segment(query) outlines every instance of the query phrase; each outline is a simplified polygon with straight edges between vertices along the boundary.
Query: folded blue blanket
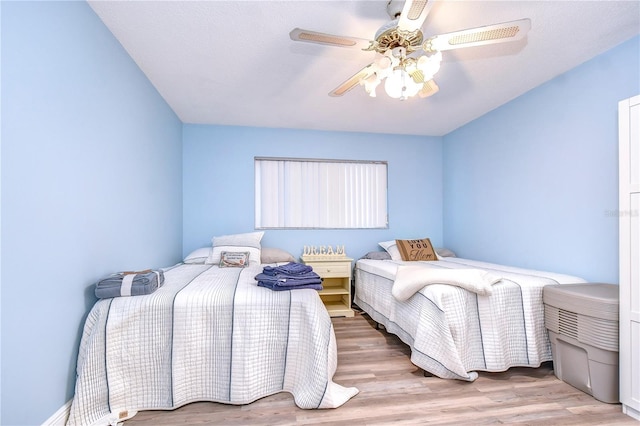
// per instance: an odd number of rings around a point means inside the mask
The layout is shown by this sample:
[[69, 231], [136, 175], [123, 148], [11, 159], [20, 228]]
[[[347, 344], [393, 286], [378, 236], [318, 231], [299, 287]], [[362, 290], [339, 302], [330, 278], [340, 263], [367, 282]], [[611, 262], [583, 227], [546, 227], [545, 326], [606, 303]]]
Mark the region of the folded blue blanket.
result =
[[317, 290], [322, 290], [323, 288], [321, 284], [316, 284], [294, 285], [290, 286], [286, 285], [278, 286], [280, 285], [272, 285], [268, 282], [259, 281], [257, 286], [268, 288], [275, 291], [281, 291], [290, 290], [303, 289], [307, 288]]
[[132, 271], [116, 273], [102, 279], [96, 283], [95, 292], [96, 297], [101, 298], [110, 298], [122, 296], [129, 296], [144, 295], [152, 293], [164, 283], [164, 275], [162, 270], [145, 270], [143, 271]]
[[296, 277], [296, 278], [276, 276], [277, 277], [270, 276], [266, 274], [259, 274], [254, 278], [259, 282], [264, 282], [274, 286], [295, 286], [313, 284], [322, 284], [322, 279], [317, 274], [313, 273], [313, 275], [309, 274], [304, 276]]
[[269, 275], [285, 274], [289, 275], [293, 275], [309, 273], [313, 270], [311, 266], [306, 265], [294, 262], [290, 262], [284, 265], [274, 267], [270, 266], [265, 266], [263, 269], [263, 273]]
[[255, 276], [259, 286], [278, 291], [308, 288], [318, 290], [322, 290], [322, 278], [313, 271], [312, 267], [293, 262], [287, 264], [275, 267], [269, 266], [265, 266], [262, 273]]

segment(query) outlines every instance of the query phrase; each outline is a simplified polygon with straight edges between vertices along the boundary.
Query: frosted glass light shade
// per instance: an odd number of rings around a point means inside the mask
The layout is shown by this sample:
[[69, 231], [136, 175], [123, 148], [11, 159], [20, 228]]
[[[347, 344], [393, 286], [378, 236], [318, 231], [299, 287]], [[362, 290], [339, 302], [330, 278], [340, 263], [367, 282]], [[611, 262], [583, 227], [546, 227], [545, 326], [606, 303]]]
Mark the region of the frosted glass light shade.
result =
[[363, 84], [365, 88], [365, 91], [372, 97], [376, 97], [376, 93], [375, 91], [377, 87], [380, 83], [381, 81], [375, 73], [364, 80], [363, 80], [362, 84]]
[[385, 81], [385, 91], [390, 97], [398, 99], [398, 98], [403, 99], [416, 95], [420, 89], [420, 85], [418, 85], [404, 69], [397, 68], [393, 71], [389, 77]]

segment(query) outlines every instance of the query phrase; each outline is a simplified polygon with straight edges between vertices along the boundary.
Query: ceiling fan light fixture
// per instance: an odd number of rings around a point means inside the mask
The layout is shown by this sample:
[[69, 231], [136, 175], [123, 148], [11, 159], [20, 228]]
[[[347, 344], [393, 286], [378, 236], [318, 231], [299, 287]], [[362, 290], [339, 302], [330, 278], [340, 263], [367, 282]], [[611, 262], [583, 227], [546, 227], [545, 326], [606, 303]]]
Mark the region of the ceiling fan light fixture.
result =
[[384, 55], [379, 57], [376, 61], [376, 63], [377, 67], [381, 70], [385, 70], [391, 68], [393, 64], [392, 59], [388, 56]]
[[397, 48], [388, 52], [372, 64], [376, 72], [361, 82], [369, 96], [375, 97], [375, 88], [385, 79], [385, 91], [390, 98], [405, 100], [418, 94], [422, 97], [433, 95], [438, 89], [432, 79], [439, 69], [442, 55], [439, 51], [429, 55], [423, 55], [417, 58], [407, 57], [404, 48]]
[[364, 86], [365, 90], [370, 97], [376, 97], [376, 90], [377, 86], [381, 83], [381, 80], [376, 73], [375, 73], [362, 80], [361, 83]]
[[403, 67], [399, 67], [394, 69], [390, 76], [385, 79], [385, 91], [388, 96], [396, 99], [405, 100], [417, 94], [423, 86], [416, 83], [406, 70]]
[[440, 69], [442, 58], [442, 51], [524, 39], [531, 27], [531, 20], [528, 18], [468, 29], [433, 36], [423, 40], [422, 26], [433, 5], [434, 0], [388, 0], [387, 11], [392, 19], [378, 29], [373, 40], [369, 40], [353, 37], [339, 36], [295, 28], [289, 33], [292, 40], [343, 47], [360, 48], [364, 51], [373, 51], [379, 54], [373, 62], [366, 66], [329, 93], [330, 96], [341, 96], [357, 85], [363, 86], [366, 93], [376, 98], [376, 88], [384, 81], [385, 92], [392, 98], [403, 100], [413, 96], [427, 97], [436, 93], [439, 89], [433, 78]]

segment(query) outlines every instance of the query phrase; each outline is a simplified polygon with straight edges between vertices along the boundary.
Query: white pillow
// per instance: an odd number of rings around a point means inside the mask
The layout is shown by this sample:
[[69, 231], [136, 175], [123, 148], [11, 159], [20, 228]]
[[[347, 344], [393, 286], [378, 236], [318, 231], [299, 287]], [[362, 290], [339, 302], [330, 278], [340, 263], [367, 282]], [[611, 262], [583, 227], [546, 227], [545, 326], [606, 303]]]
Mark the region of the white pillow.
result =
[[205, 263], [218, 265], [221, 257], [221, 252], [226, 251], [248, 251], [250, 254], [249, 263], [260, 264], [261, 260], [261, 244], [260, 242], [265, 232], [263, 231], [248, 233], [220, 236], [216, 236], [212, 238], [213, 249]]
[[186, 264], [204, 264], [209, 256], [211, 252], [212, 248], [210, 247], [204, 247], [195, 250], [185, 257], [186, 258], [182, 261]]
[[392, 260], [402, 260], [400, 252], [398, 248], [395, 240], [392, 240], [384, 242], [379, 242], [379, 245], [390, 255]]

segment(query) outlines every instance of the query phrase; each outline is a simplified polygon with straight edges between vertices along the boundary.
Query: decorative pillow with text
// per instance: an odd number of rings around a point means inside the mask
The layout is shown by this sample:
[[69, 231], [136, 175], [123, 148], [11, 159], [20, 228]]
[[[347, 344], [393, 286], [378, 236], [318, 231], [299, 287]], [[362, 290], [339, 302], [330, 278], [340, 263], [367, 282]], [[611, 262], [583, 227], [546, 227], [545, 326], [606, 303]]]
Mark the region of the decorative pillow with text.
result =
[[438, 260], [436, 253], [431, 243], [429, 238], [422, 238], [424, 239], [401, 240], [396, 240], [396, 244], [403, 261], [434, 261]]
[[218, 265], [220, 267], [238, 267], [242, 268], [247, 267], [249, 263], [250, 253], [248, 252], [231, 252], [223, 251], [220, 255], [220, 261]]

